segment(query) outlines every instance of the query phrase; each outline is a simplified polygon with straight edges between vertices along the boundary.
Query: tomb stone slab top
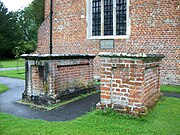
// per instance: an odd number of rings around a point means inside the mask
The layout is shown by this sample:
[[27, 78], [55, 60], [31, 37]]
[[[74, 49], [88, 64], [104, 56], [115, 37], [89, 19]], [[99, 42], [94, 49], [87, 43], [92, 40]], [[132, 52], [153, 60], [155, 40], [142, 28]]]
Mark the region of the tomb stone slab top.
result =
[[113, 57], [128, 58], [142, 58], [143, 59], [147, 58], [158, 59], [163, 59], [165, 56], [161, 54], [151, 54], [137, 53], [114, 53], [106, 52], [102, 52], [98, 54], [100, 55], [98, 56], [103, 57]]
[[86, 59], [91, 58], [95, 58], [96, 55], [92, 54], [24, 54], [20, 56], [22, 57], [21, 58], [27, 59], [27, 60], [42, 59], [48, 60], [57, 59], [69, 59], [74, 58], [72, 59], [84, 58]]

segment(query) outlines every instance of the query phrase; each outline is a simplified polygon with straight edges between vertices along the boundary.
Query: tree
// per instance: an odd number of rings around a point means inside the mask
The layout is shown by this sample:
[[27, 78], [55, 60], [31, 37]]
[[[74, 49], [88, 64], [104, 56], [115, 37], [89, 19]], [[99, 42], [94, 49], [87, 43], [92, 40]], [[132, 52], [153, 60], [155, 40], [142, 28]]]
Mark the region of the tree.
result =
[[16, 18], [16, 14], [11, 13], [13, 12], [8, 12], [8, 10], [1, 1], [0, 4], [0, 58], [5, 57], [11, 57], [12, 55], [12, 49], [17, 45], [15, 44], [22, 40], [22, 36], [21, 32], [16, 24], [17, 19]]
[[30, 53], [34, 51], [36, 51], [35, 50], [37, 46], [37, 39], [38, 29], [42, 22], [43, 22], [44, 18], [44, 0], [34, 0], [29, 6], [24, 9], [25, 10], [18, 11], [19, 16], [18, 17], [18, 23], [19, 27], [23, 33], [23, 41], [19, 43], [19, 46], [24, 47], [24, 49], [26, 53]]
[[[0, 59], [3, 57], [13, 57], [16, 55], [13, 50], [15, 50], [15, 48], [21, 48], [18, 50], [23, 50], [24, 53], [29, 53], [34, 52], [37, 46], [37, 37], [38, 29], [40, 25], [44, 19], [44, 0], [34, 0], [30, 5], [22, 10], [21, 10], [14, 12], [8, 12], [8, 10], [1, 1], [0, 4]], [[22, 51], [19, 52], [22, 53]]]
[[[16, 24], [19, 28], [19, 29], [22, 33], [22, 35], [23, 39], [19, 42], [17, 43], [15, 49], [13, 50], [17, 50], [18, 47], [18, 50], [22, 50], [24, 51], [19, 51], [19, 55], [21, 55], [23, 53], [30, 53], [34, 51], [35, 51], [35, 50], [37, 46], [37, 39], [38, 27], [36, 23], [35, 22], [35, 18], [33, 14], [32, 15], [33, 9], [33, 5], [31, 4], [27, 7], [26, 7], [22, 10], [20, 10], [14, 13], [15, 14], [17, 15], [17, 20]], [[13, 53], [14, 53], [16, 57], [17, 56], [15, 52], [17, 52], [18, 51], [13, 51]]]
[[33, 4], [33, 14], [35, 18], [35, 21], [38, 27], [39, 27], [44, 20], [44, 8], [45, 0], [34, 0], [32, 4]]
[[15, 57], [17, 61], [17, 69], [19, 72], [19, 67], [18, 60], [20, 56], [20, 54], [24, 53], [24, 50], [21, 49], [24, 49], [19, 46], [18, 46], [13, 49], [13, 53], [15, 54]]
[[37, 35], [38, 27], [35, 21], [35, 16], [31, 13], [33, 13], [33, 6], [31, 3], [29, 6], [18, 12], [19, 15], [18, 20], [18, 24], [20, 28], [23, 33], [24, 39], [24, 41], [29, 41], [33, 40], [37, 41]]

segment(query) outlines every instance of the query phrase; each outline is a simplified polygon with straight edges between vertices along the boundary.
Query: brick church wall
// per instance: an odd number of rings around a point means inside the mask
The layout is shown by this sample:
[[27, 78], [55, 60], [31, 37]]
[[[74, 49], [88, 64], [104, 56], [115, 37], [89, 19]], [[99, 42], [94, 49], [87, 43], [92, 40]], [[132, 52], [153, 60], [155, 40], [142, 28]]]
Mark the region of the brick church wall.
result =
[[[180, 21], [179, 17], [180, 11], [180, 4], [179, 0], [130, 0], [130, 5], [129, 9], [131, 30], [130, 33], [130, 37], [126, 39], [114, 39], [114, 44], [115, 44], [113, 49], [100, 49], [100, 40], [87, 39], [86, 32], [87, 25], [86, 18], [86, 0], [53, 0], [53, 53], [64, 54], [96, 54], [96, 55], [100, 52], [136, 53], [157, 54], [164, 54], [165, 56], [162, 63], [161, 72], [161, 83], [180, 84]], [[39, 27], [38, 46], [36, 53], [43, 54], [49, 53], [49, 0], [45, 0], [45, 19], [40, 28]], [[98, 56], [95, 60], [95, 66], [94, 73], [99, 76], [100, 72], [99, 59]]]

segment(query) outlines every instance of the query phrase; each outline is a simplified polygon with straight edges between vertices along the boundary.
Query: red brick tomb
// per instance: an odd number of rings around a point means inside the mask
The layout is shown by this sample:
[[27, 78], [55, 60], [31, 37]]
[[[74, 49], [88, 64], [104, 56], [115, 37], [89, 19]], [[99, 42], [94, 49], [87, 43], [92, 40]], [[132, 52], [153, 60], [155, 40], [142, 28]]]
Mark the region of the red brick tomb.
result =
[[151, 54], [128, 54], [124, 53], [120, 54], [116, 53], [100, 53], [101, 71], [100, 73], [101, 77], [101, 88], [100, 86], [101, 94], [101, 101], [97, 105], [97, 109], [101, 109], [103, 110], [108, 107], [112, 108], [120, 112], [127, 113], [134, 115], [141, 115], [145, 114], [147, 109], [153, 106], [158, 99], [161, 95], [160, 90], [160, 63], [164, 56], [165, 55]]

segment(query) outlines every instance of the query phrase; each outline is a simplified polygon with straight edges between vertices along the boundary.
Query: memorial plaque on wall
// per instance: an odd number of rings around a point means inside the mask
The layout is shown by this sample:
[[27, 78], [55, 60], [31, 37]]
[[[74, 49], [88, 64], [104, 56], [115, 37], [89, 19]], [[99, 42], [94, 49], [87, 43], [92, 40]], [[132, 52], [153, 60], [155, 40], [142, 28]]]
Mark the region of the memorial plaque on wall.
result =
[[114, 40], [101, 40], [100, 44], [100, 48], [103, 49], [113, 49], [114, 47]]

